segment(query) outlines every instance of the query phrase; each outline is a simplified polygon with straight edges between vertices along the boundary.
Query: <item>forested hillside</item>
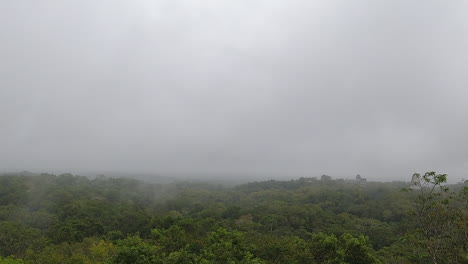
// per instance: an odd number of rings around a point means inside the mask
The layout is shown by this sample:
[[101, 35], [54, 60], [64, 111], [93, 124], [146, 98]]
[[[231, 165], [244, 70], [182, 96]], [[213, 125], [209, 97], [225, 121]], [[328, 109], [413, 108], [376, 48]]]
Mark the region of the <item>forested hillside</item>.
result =
[[418, 176], [423, 185], [409, 190], [409, 183], [400, 182], [384, 183], [308, 178], [286, 181], [272, 181], [254, 182], [232, 187], [200, 182], [176, 182], [169, 184], [155, 184], [132, 179], [99, 177], [93, 179], [67, 174], [62, 175], [6, 174], [0, 176], [0, 264], [30, 263], [57, 264], [64, 263], [248, 263], [468, 263], [467, 245], [468, 237], [468, 191], [466, 185], [461, 184], [450, 186], [444, 185], [447, 176], [433, 173]]

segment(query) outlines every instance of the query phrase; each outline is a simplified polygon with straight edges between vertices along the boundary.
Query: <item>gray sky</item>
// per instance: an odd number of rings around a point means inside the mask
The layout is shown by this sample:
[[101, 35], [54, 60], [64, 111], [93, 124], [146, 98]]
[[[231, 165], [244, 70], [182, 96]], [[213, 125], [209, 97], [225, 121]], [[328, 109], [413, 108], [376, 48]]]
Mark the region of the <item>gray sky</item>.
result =
[[372, 180], [409, 180], [412, 173], [432, 170], [448, 173], [452, 181], [468, 177], [468, 1], [391, 0], [343, 1], [250, 0], [150, 1], [83, 0], [31, 1], [4, 0], [0, 2], [0, 169], [79, 172], [104, 170], [169, 174], [321, 176], [352, 177], [358, 173]]

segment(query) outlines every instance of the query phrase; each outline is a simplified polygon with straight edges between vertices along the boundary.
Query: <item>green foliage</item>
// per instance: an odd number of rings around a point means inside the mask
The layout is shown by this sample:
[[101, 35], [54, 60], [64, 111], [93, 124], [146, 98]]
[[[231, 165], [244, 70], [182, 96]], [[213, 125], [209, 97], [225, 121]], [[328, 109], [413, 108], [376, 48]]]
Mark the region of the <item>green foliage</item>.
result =
[[4, 258], [3, 259], [0, 255], [0, 264], [24, 264], [24, 261], [20, 259], [15, 259], [10, 257]]
[[158, 254], [158, 248], [143, 241], [140, 237], [136, 236], [130, 236], [125, 239], [117, 241], [117, 252], [115, 257], [113, 258], [112, 263], [117, 264], [147, 264], [158, 263], [157, 252]]
[[112, 243], [104, 240], [100, 240], [97, 244], [93, 244], [89, 249], [90, 255], [91, 255], [91, 259], [96, 263], [104, 263], [111, 259], [115, 257], [117, 250], [116, 246]]
[[319, 233], [312, 236], [310, 244], [312, 255], [314, 259], [317, 263], [338, 264], [344, 263], [353, 264], [375, 264], [380, 262], [372, 253], [373, 250], [367, 237], [363, 236], [355, 237], [350, 234], [346, 233], [339, 237], [332, 235], [326, 235], [322, 233]]
[[[414, 195], [415, 207], [413, 214], [416, 221], [416, 235], [419, 235], [416, 245], [425, 248], [428, 255], [430, 255], [432, 263], [458, 263], [467, 258], [467, 250], [468, 242], [466, 235], [466, 215], [467, 208], [460, 205], [456, 206], [455, 194], [450, 192], [449, 188], [445, 185], [447, 178], [447, 174], [438, 174], [434, 172], [428, 172], [423, 175], [417, 173], [412, 176], [420, 180], [415, 185], [419, 187], [411, 190]], [[463, 198], [463, 188], [459, 195]]]
[[45, 174], [0, 175], [0, 263], [71, 264], [150, 263], [289, 263], [337, 263], [344, 264], [363, 263], [468, 263], [467, 248], [468, 220], [468, 186], [461, 184], [448, 188], [445, 175], [430, 172], [419, 176], [421, 188], [413, 188], [405, 192], [398, 191], [408, 183], [379, 183], [371, 182], [361, 185], [351, 181], [335, 180], [326, 175], [320, 180], [313, 178], [301, 178], [297, 180], [255, 182], [232, 187], [226, 187], [207, 183], [179, 182], [165, 185], [146, 183], [131, 179], [117, 179], [101, 176], [94, 179], [68, 174], [59, 175]]
[[253, 261], [252, 254], [249, 252], [247, 250], [244, 243], [244, 237], [243, 233], [235, 230], [230, 232], [222, 228], [220, 228], [215, 231], [210, 233], [208, 239], [208, 244], [206, 248], [202, 250], [202, 258], [209, 261], [211, 263], [238, 263], [242, 262], [246, 263], [250, 263]]
[[368, 237], [361, 235], [358, 237], [354, 237], [350, 234], [344, 234], [340, 237], [342, 250], [344, 251], [344, 262], [351, 264], [364, 264], [381, 263], [377, 258], [373, 256], [372, 252], [372, 248], [369, 241]]
[[334, 234], [329, 236], [322, 233], [314, 234], [309, 244], [314, 259], [317, 263], [336, 264], [344, 263], [344, 252], [341, 247], [340, 242]]
[[26, 250], [30, 248], [35, 249], [40, 248], [45, 241], [44, 237], [41, 234], [40, 230], [28, 227], [20, 223], [14, 222], [4, 221], [0, 223], [0, 256], [8, 256], [12, 255], [17, 256], [22, 256]]

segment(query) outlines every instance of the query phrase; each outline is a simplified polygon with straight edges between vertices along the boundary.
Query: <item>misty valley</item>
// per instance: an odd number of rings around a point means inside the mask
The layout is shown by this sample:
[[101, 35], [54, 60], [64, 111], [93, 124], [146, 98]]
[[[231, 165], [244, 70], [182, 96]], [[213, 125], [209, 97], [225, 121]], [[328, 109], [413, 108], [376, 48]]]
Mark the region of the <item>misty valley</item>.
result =
[[367, 181], [359, 176], [354, 180], [333, 179], [329, 176], [302, 178], [284, 181], [274, 180], [251, 182], [234, 185], [226, 185], [205, 181], [174, 181], [169, 184], [128, 178], [88, 177], [66, 174], [9, 173], [0, 176], [0, 264], [36, 263], [59, 264], [117, 263], [121, 264], [180, 263], [337, 263], [359, 264], [374, 263], [468, 263], [468, 187], [466, 183], [446, 184], [447, 175], [430, 172], [423, 174], [415, 174], [410, 182], [377, 182]]
[[468, 0], [351, 0], [48, 0], [0, 0], [0, 264], [375, 264], [468, 264]]

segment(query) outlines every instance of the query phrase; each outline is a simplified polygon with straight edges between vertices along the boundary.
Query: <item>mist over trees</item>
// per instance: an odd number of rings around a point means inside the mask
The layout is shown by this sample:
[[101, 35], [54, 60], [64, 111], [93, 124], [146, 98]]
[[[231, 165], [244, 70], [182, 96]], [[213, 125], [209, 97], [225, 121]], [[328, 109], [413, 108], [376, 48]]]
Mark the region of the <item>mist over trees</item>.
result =
[[[368, 0], [84, 0], [0, 0], [0, 264], [352, 264], [468, 264], [468, 143], [468, 0], [388, 0], [384, 1]], [[338, 179], [357, 174], [353, 179]]]
[[150, 183], [128, 178], [114, 178], [102, 176], [90, 178], [68, 174], [5, 174], [0, 176], [0, 264], [37, 263], [52, 264], [67, 263], [305, 263], [345, 263], [354, 264], [377, 263], [468, 263], [467, 225], [468, 215], [468, 188], [466, 184], [446, 185], [447, 175], [430, 172], [416, 177], [418, 183], [398, 182], [365, 182], [361, 180], [337, 180], [325, 175], [320, 178], [303, 178], [287, 181], [273, 180], [247, 183], [235, 186], [227, 186], [205, 182]]

